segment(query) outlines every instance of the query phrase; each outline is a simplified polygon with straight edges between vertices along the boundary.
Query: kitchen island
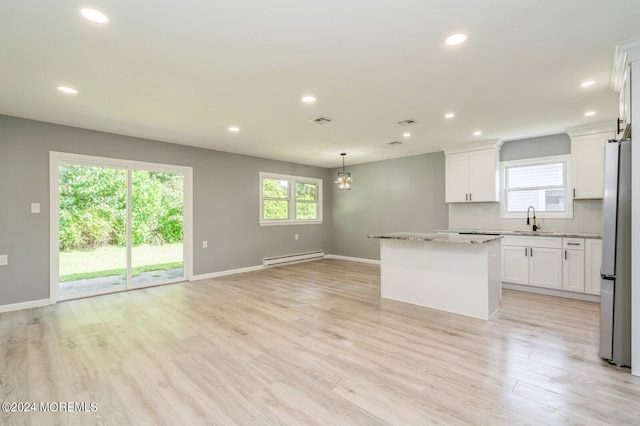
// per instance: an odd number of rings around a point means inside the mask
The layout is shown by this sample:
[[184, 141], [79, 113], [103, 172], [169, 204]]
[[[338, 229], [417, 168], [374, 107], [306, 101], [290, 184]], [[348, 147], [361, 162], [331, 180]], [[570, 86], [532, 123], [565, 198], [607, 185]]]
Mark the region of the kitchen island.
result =
[[417, 233], [399, 232], [369, 235], [369, 238], [380, 239], [381, 279], [381, 297], [481, 319], [487, 320], [500, 309], [501, 289], [500, 275], [501, 269], [500, 236]]

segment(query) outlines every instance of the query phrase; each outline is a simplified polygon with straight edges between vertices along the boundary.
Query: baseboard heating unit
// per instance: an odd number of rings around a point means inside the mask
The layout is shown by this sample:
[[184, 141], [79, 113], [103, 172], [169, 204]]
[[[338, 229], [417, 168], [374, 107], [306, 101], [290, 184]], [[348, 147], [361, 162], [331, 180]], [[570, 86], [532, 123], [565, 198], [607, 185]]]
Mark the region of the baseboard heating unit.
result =
[[263, 259], [263, 266], [272, 266], [303, 261], [319, 259], [324, 257], [324, 251], [317, 251], [315, 252], [301, 253], [297, 254], [287, 255], [282, 256], [268, 257]]

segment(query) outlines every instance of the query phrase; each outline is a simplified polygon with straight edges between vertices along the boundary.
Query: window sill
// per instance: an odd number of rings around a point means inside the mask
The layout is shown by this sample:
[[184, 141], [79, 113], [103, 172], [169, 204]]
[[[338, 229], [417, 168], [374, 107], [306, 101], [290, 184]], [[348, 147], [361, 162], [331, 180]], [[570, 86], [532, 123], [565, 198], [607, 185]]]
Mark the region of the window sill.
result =
[[[536, 219], [573, 219], [573, 212], [569, 212], [565, 213], [555, 214], [543, 212], [536, 212]], [[501, 212], [500, 219], [526, 219], [528, 213], [524, 212]], [[532, 217], [531, 213], [529, 217]]]
[[289, 225], [310, 225], [321, 224], [324, 222], [321, 220], [318, 220], [314, 221], [260, 221], [259, 224], [261, 226], [268, 226]]

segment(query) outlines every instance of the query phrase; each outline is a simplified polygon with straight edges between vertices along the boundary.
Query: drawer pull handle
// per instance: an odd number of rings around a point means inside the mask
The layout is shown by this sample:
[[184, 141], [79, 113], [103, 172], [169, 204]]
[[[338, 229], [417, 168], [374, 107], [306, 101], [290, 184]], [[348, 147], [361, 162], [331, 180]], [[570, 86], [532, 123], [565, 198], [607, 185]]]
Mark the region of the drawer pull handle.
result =
[[580, 245], [580, 243], [568, 242], [567, 245], [578, 246]]
[[565, 250], [564, 253], [564, 259], [567, 260], [567, 250]]

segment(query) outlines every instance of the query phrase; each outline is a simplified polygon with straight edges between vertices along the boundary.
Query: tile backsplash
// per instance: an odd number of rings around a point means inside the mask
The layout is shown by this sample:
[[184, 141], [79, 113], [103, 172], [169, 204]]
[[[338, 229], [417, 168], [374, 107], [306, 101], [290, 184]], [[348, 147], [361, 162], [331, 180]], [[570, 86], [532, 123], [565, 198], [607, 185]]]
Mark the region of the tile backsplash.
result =
[[[526, 225], [526, 215], [524, 212], [521, 219], [501, 219], [500, 214], [500, 203], [463, 203], [459, 204], [451, 203], [449, 207], [449, 229], [458, 229], [499, 230], [531, 230], [531, 225]], [[603, 226], [603, 200], [574, 200], [573, 219], [550, 219], [542, 218], [537, 220], [543, 231], [556, 232], [572, 232], [602, 234]]]

